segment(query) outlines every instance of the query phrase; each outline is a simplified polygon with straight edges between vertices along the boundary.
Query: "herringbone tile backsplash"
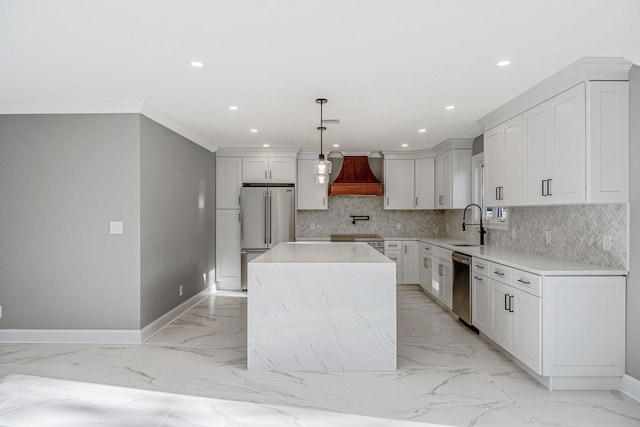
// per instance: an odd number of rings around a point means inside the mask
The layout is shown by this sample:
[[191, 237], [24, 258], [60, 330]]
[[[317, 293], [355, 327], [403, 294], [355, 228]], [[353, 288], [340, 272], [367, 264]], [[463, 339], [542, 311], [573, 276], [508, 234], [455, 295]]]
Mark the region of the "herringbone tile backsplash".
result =
[[[509, 230], [489, 229], [486, 238], [486, 244], [522, 252], [545, 255], [563, 260], [627, 269], [627, 205], [589, 205], [509, 208]], [[329, 197], [329, 209], [322, 211], [297, 211], [296, 238], [325, 238], [334, 233], [377, 233], [385, 237], [409, 237], [448, 236], [474, 242], [478, 241], [477, 227], [469, 227], [465, 233], [461, 230], [462, 210], [433, 211], [387, 211], [383, 209], [383, 197], [341, 197]], [[611, 251], [603, 251], [602, 244], [604, 235], [611, 235], [613, 241]], [[369, 215], [370, 221], [358, 221], [354, 226], [349, 215]], [[546, 244], [545, 231], [550, 231], [552, 241]]]
[[[377, 233], [384, 237], [404, 237], [435, 236], [440, 234], [443, 215], [442, 211], [383, 210], [383, 197], [365, 196], [334, 196], [328, 198], [329, 202], [328, 210], [320, 211], [311, 211], [301, 210], [297, 211], [296, 238], [325, 238], [332, 234], [350, 234], [355, 233], [362, 234]], [[354, 226], [350, 215], [369, 215], [370, 221], [357, 221]], [[400, 223], [400, 230], [396, 227]], [[314, 223], [315, 229], [311, 228]]]
[[[486, 244], [518, 251], [550, 256], [558, 259], [619, 268], [627, 268], [627, 205], [589, 205], [509, 208], [509, 230], [489, 229], [486, 238]], [[462, 218], [462, 210], [451, 210], [444, 213], [444, 228], [450, 236], [477, 241], [477, 226], [470, 231], [462, 232], [461, 228]], [[613, 241], [611, 251], [603, 251], [603, 239], [604, 235], [610, 235]], [[551, 237], [550, 244], [546, 243], [545, 232], [550, 231]]]

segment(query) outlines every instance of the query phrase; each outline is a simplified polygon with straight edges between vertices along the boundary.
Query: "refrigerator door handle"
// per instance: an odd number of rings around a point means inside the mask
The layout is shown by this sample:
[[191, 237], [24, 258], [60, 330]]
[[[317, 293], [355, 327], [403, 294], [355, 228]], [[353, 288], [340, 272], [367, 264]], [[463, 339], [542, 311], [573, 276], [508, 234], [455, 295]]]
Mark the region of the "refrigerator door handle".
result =
[[267, 244], [267, 230], [268, 226], [267, 209], [267, 193], [265, 190], [263, 193], [264, 203], [263, 202], [264, 215], [264, 243]]
[[269, 245], [271, 245], [272, 241], [271, 219], [272, 207], [272, 195], [271, 191], [268, 191], [268, 214], [269, 220], [268, 218], [269, 229], [268, 234], [269, 232]]

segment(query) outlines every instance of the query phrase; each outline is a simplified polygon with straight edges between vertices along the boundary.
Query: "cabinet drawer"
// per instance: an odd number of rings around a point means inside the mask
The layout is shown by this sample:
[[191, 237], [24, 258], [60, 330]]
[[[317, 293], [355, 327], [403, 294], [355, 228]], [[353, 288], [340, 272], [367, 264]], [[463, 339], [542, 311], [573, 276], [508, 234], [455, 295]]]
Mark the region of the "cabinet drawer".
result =
[[433, 247], [432, 250], [432, 255], [444, 261], [451, 263], [452, 261], [452, 255], [453, 251], [444, 248], [438, 247]]
[[523, 291], [534, 295], [540, 297], [542, 296], [542, 277], [531, 273], [516, 269], [512, 269], [512, 280], [511, 285]]
[[488, 276], [489, 272], [489, 262], [486, 261], [481, 259], [473, 258], [472, 261], [472, 271], [477, 274], [482, 274], [480, 275]]
[[385, 241], [384, 244], [384, 248], [385, 252], [390, 251], [400, 251], [401, 249], [401, 241]]
[[426, 256], [432, 255], [433, 254], [433, 250], [432, 246], [424, 244], [421, 247], [421, 255]]
[[489, 263], [489, 272], [488, 276], [493, 279], [506, 284], [511, 284], [512, 268], [508, 267], [498, 264], [493, 263]]

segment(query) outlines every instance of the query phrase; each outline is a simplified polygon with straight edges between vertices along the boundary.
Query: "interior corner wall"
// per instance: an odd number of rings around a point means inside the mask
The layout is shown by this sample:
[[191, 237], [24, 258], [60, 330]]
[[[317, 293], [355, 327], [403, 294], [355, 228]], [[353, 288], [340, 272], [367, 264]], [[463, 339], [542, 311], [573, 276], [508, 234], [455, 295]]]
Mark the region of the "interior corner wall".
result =
[[[2, 115], [0, 119], [0, 303], [3, 309], [0, 329], [138, 329], [140, 288], [139, 211], [139, 114], [70, 114], [66, 115]], [[124, 234], [112, 236], [109, 232], [109, 221], [124, 221]]]
[[[141, 149], [140, 166], [141, 200], [141, 305], [140, 329], [209, 286], [210, 277], [214, 277], [215, 257], [215, 154], [207, 150], [146, 117], [140, 116]], [[183, 296], [179, 295], [179, 285], [183, 286]]]
[[640, 380], [640, 336], [640, 292], [640, 170], [634, 164], [634, 159], [640, 159], [640, 67], [635, 65], [631, 68], [629, 77], [630, 89], [630, 154], [629, 158], [631, 163], [630, 172], [630, 206], [629, 221], [630, 231], [629, 242], [630, 246], [629, 267], [629, 274], [627, 282], [627, 306], [626, 313], [627, 317], [626, 362], [626, 374]]

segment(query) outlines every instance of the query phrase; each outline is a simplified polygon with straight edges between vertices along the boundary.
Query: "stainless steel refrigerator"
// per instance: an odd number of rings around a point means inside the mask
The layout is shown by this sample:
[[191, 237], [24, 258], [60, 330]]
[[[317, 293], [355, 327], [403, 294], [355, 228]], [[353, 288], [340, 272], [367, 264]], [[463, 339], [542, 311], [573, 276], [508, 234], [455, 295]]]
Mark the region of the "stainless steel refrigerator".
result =
[[242, 248], [241, 255], [241, 283], [243, 291], [247, 289], [247, 265], [249, 261], [281, 242], [287, 242], [294, 241], [295, 223], [295, 209], [294, 188], [292, 184], [284, 186], [244, 186], [241, 190], [241, 244]]

